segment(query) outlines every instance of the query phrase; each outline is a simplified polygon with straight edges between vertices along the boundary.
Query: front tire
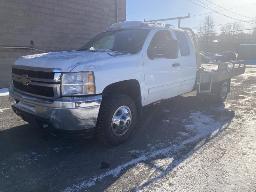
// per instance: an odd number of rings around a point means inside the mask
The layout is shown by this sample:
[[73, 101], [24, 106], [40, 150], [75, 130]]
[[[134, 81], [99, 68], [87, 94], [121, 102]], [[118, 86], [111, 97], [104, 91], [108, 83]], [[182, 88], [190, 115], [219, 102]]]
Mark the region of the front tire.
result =
[[97, 134], [100, 141], [106, 144], [114, 145], [118, 145], [124, 142], [128, 139], [135, 127], [137, 122], [137, 109], [135, 104], [133, 100], [129, 96], [125, 95], [117, 95], [113, 96], [108, 96], [104, 98], [100, 111], [98, 119], [97, 130]]

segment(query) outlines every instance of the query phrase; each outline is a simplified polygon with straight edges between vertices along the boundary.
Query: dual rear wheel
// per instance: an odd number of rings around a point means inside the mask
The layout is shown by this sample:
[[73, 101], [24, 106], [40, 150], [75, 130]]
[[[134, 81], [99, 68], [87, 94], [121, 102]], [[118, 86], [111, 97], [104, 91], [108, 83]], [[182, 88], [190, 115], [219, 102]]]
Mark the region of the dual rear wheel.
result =
[[221, 103], [225, 102], [225, 101], [227, 98], [230, 91], [230, 84], [231, 80], [226, 80], [221, 82], [220, 82], [214, 85], [210, 94], [200, 94], [199, 92], [198, 96], [206, 100], [207, 101], [211, 101]]
[[213, 99], [218, 102], [225, 102], [225, 101], [227, 98], [230, 91], [230, 80], [226, 80], [226, 81], [221, 82], [217, 84], [215, 90], [213, 94]]

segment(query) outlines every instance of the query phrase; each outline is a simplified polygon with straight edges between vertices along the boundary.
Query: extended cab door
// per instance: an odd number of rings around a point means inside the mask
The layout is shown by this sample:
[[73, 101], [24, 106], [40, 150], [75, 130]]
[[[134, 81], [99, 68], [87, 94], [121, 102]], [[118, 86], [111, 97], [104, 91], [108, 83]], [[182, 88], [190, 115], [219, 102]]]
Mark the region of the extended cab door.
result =
[[196, 80], [197, 66], [196, 55], [196, 51], [191, 39], [188, 35], [188, 34], [183, 31], [174, 31], [175, 35], [178, 42], [179, 52], [180, 69], [180, 73], [182, 92], [185, 93], [192, 91], [194, 87]]
[[179, 74], [180, 62], [178, 56], [178, 49], [177, 40], [174, 39], [171, 31], [167, 30], [160, 30], [155, 33], [149, 45], [145, 56], [144, 62], [145, 84], [147, 88], [148, 94], [146, 100], [146, 105], [163, 99], [166, 99], [177, 96], [181, 93], [182, 89], [180, 86], [180, 79]]

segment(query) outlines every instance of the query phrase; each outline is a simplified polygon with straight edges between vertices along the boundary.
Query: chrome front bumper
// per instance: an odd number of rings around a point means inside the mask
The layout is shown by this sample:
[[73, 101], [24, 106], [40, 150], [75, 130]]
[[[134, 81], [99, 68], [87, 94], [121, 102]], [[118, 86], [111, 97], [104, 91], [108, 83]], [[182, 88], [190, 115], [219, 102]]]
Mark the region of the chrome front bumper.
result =
[[26, 96], [15, 91], [11, 89], [10, 92], [10, 99], [12, 102], [12, 106], [14, 110], [19, 116], [23, 117], [23, 114], [28, 114], [36, 118], [44, 119], [56, 129], [62, 130], [73, 131], [87, 130], [96, 127], [99, 111], [102, 99], [102, 96], [98, 95], [98, 96], [83, 97], [75, 98], [63, 98], [52, 101], [48, 101], [43, 99], [39, 99], [34, 97]]

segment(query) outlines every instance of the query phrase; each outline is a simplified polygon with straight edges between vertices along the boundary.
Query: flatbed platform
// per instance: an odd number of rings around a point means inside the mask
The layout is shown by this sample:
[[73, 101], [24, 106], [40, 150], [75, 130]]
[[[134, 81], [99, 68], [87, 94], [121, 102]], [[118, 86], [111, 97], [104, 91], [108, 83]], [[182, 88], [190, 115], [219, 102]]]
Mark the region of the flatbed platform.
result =
[[198, 81], [201, 83], [210, 83], [211, 80], [213, 84], [214, 83], [215, 83], [230, 79], [234, 77], [245, 73], [246, 65], [233, 62], [228, 62], [224, 63], [220, 63], [206, 64], [202, 64], [199, 70], [198, 75]]
[[197, 76], [197, 82], [198, 90], [201, 94], [203, 92], [207, 93], [211, 92], [213, 86], [220, 82], [222, 82], [226, 80], [228, 80], [234, 77], [245, 73], [246, 66], [247, 65], [234, 62], [227, 62], [223, 63], [219, 63], [201, 64]]

